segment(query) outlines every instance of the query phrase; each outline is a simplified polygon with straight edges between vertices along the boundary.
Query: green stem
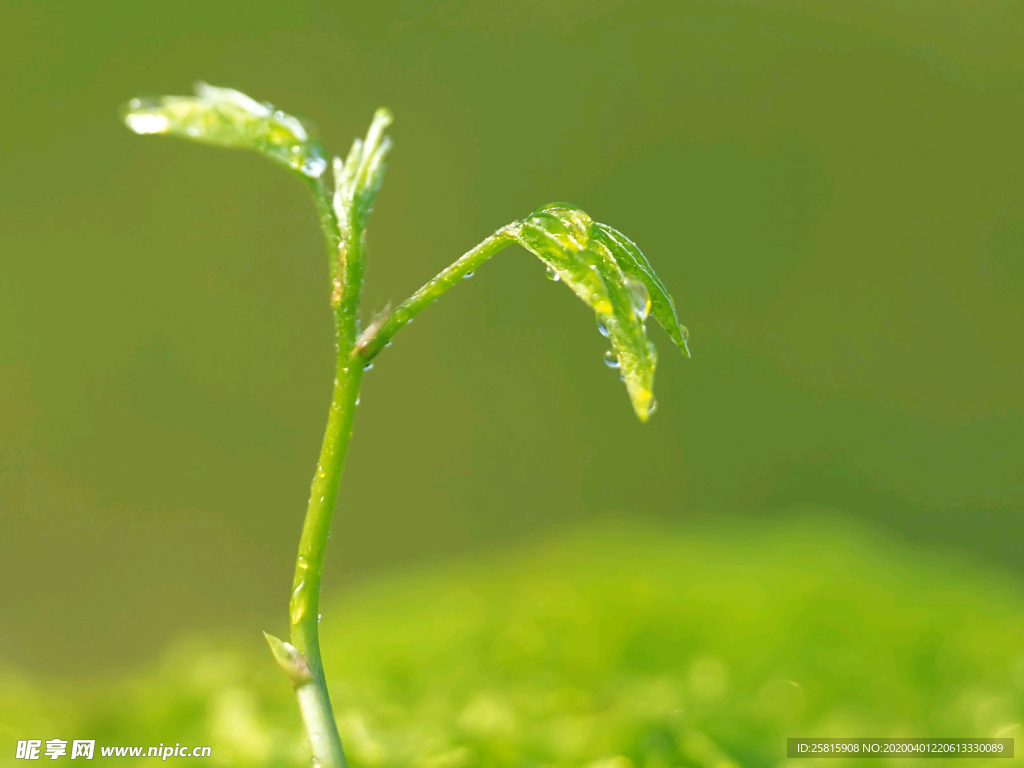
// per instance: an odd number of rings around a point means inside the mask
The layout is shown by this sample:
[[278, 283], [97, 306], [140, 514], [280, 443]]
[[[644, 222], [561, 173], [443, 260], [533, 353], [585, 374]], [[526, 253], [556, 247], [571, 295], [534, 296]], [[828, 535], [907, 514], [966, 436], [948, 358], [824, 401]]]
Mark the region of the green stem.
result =
[[386, 319], [367, 328], [360, 338], [353, 353], [354, 363], [366, 363], [374, 358], [387, 344], [395, 334], [425, 308], [502, 249], [516, 242], [512, 232], [516, 225], [512, 224], [500, 229], [466, 253], [423, 286], [393, 311]]
[[314, 765], [323, 768], [345, 768], [346, 764], [328, 693], [321, 660], [318, 631], [319, 597], [325, 550], [352, 427], [355, 405], [364, 366], [341, 363], [348, 356], [339, 354], [339, 365], [324, 438], [301, 536], [290, 604], [291, 642], [309, 669], [292, 678], [301, 712], [310, 741]]
[[365, 363], [350, 361], [354, 341], [362, 274], [364, 216], [346, 211], [346, 226], [342, 227], [327, 186], [318, 180], [311, 185], [331, 257], [332, 298], [337, 330], [337, 363], [335, 383], [324, 437], [301, 534], [290, 602], [291, 644], [269, 636], [268, 640], [276, 658], [291, 679], [309, 739], [314, 768], [346, 768], [346, 762], [325, 679], [319, 644], [319, 600], [326, 547], [351, 433], [355, 408]]

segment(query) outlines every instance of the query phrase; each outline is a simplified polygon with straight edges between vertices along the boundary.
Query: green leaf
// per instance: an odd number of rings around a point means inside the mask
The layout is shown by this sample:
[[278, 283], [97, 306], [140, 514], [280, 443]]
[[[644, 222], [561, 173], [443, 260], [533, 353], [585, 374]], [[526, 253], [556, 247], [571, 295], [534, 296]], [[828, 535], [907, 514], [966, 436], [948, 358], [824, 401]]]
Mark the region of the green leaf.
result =
[[680, 323], [673, 300], [645, 257], [633, 241], [617, 230], [605, 224], [594, 222], [595, 237], [603, 241], [610, 250], [622, 270], [626, 274], [635, 276], [643, 282], [651, 302], [650, 313], [663, 327], [671, 338], [686, 356], [691, 357], [687, 342], [689, 333], [686, 327]]
[[310, 682], [312, 678], [307, 661], [292, 644], [284, 641], [264, 631], [264, 635], [277, 662], [286, 673], [294, 685]]
[[328, 166], [327, 154], [323, 146], [310, 136], [306, 126], [296, 118], [235, 90], [215, 87], [199, 82], [195, 96], [165, 96], [155, 100], [133, 99], [123, 109], [123, 118], [129, 128], [138, 134], [165, 134], [178, 136], [202, 143], [254, 150], [312, 179], [320, 178]]
[[538, 209], [508, 229], [514, 239], [546, 264], [550, 277], [562, 281], [595, 311], [599, 328], [612, 344], [606, 360], [610, 366], [618, 368], [638, 417], [644, 422], [655, 409], [653, 386], [657, 357], [654, 345], [646, 336], [646, 321], [651, 311], [687, 356], [686, 329], [679, 324], [673, 301], [637, 246], [615, 229], [593, 221], [584, 211], [565, 203], [553, 203]]

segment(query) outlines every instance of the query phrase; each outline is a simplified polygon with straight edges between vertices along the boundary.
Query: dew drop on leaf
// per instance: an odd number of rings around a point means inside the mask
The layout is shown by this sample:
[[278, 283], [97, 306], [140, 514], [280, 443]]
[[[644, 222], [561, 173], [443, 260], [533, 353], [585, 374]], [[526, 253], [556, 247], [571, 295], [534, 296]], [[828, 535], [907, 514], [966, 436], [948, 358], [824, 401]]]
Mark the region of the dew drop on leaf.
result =
[[644, 282], [637, 278], [631, 275], [624, 275], [624, 282], [629, 292], [630, 302], [634, 312], [642, 321], [646, 320], [651, 310], [651, 301], [648, 289]]
[[620, 368], [620, 363], [617, 355], [611, 350], [607, 350], [604, 354], [604, 359], [605, 365], [612, 369], [616, 369]]

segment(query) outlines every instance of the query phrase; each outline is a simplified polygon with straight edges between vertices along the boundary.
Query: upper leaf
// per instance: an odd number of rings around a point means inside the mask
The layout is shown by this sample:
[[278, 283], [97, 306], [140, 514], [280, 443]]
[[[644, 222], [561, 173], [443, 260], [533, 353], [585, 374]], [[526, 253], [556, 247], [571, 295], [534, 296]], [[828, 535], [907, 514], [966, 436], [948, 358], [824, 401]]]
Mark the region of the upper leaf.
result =
[[553, 203], [538, 209], [508, 229], [512, 237], [546, 264], [551, 276], [564, 282], [595, 311], [599, 328], [609, 339], [612, 348], [607, 358], [609, 365], [619, 369], [637, 416], [644, 422], [654, 410], [653, 383], [657, 357], [654, 345], [646, 337], [646, 321], [650, 312], [660, 322], [684, 353], [688, 355], [686, 329], [679, 324], [673, 301], [646, 259], [634, 243], [612, 227], [593, 221], [584, 211], [565, 203]]
[[134, 99], [125, 106], [124, 119], [129, 128], [139, 134], [170, 134], [209, 144], [254, 150], [291, 168], [312, 179], [320, 178], [328, 166], [327, 153], [319, 142], [311, 138], [305, 126], [296, 118], [235, 90], [215, 87], [199, 82], [195, 96], [167, 96], [152, 100]]

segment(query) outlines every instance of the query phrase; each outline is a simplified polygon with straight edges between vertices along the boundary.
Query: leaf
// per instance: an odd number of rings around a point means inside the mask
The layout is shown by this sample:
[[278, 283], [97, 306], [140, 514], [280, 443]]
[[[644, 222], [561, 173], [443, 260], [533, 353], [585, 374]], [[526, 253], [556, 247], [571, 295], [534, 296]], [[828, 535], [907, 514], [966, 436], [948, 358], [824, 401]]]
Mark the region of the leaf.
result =
[[689, 355], [686, 343], [686, 329], [679, 324], [673, 301], [646, 259], [634, 243], [616, 230], [594, 221], [583, 211], [567, 203], [553, 203], [538, 209], [508, 230], [513, 238], [547, 265], [551, 277], [562, 281], [595, 311], [599, 328], [612, 344], [606, 359], [609, 365], [618, 369], [625, 384], [634, 409], [641, 421], [646, 421], [656, 408], [652, 387], [657, 358], [654, 344], [646, 337], [646, 321], [651, 311], [685, 354]]
[[312, 179], [320, 178], [328, 166], [327, 154], [323, 146], [311, 137], [302, 122], [264, 102], [259, 102], [238, 91], [198, 83], [195, 96], [165, 96], [154, 100], [134, 99], [125, 106], [123, 116], [127, 127], [139, 134], [165, 134], [179, 136], [199, 142], [221, 146], [254, 150]]
[[264, 635], [277, 662], [286, 673], [295, 686], [313, 680], [309, 668], [308, 663], [299, 651], [290, 643], [284, 641], [264, 631]]
[[596, 236], [605, 242], [624, 273], [634, 275], [643, 282], [648, 292], [651, 305], [650, 312], [661, 325], [684, 354], [690, 357], [688, 346], [688, 330], [679, 321], [673, 300], [645, 257], [636, 244], [622, 233], [607, 225], [595, 222]]

